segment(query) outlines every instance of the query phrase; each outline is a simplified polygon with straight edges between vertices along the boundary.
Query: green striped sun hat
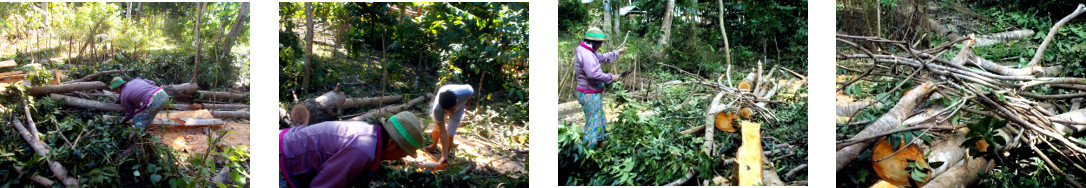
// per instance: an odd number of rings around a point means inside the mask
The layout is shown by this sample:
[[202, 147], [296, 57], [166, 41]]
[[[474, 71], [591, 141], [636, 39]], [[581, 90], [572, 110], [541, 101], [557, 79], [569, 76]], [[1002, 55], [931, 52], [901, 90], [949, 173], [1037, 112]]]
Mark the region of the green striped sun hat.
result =
[[424, 145], [423, 134], [424, 130], [420, 127], [421, 123], [414, 114], [404, 111], [406, 112], [400, 112], [387, 119], [383, 123], [383, 127], [389, 134], [391, 139], [405, 152], [412, 157], [416, 156], [416, 150], [422, 148]]
[[110, 90], [115, 89], [121, 85], [125, 82], [122, 78], [118, 77], [114, 77], [111, 82], [109, 86]]
[[602, 30], [597, 27], [591, 27], [585, 34], [585, 39], [596, 41], [606, 41], [607, 39], [605, 34]]

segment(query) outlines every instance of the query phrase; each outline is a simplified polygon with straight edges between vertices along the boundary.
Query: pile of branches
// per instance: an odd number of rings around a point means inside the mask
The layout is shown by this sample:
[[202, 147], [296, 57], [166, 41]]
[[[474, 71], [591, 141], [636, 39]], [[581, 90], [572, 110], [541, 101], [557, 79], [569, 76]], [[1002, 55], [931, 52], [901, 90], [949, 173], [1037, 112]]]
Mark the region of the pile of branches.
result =
[[[848, 140], [837, 141], [837, 171], [850, 164], [879, 139], [895, 133], [924, 129], [924, 134], [939, 132], [951, 132], [945, 138], [972, 132], [983, 131], [943, 125], [955, 114], [968, 113], [1008, 121], [995, 131], [1003, 138], [986, 140], [995, 147], [978, 146], [978, 149], [994, 150], [1005, 155], [1007, 151], [1020, 148], [1028, 148], [1044, 160], [1046, 165], [1060, 175], [1069, 175], [1058, 166], [1037, 146], [1046, 146], [1054, 149], [1061, 157], [1062, 163], [1071, 164], [1082, 174], [1086, 174], [1086, 142], [1067, 135], [1078, 135], [1086, 129], [1086, 110], [1080, 109], [1081, 98], [1086, 96], [1086, 78], [1058, 77], [1060, 66], [1041, 66], [1043, 53], [1060, 27], [1073, 18], [1086, 11], [1086, 6], [1079, 4], [1078, 9], [1058, 22], [1052, 27], [1028, 64], [1021, 68], [1008, 67], [983, 58], [973, 53], [973, 46], [988, 39], [1013, 40], [1032, 36], [1032, 31], [1015, 31], [982, 36], [971, 34], [928, 49], [913, 49], [907, 42], [875, 37], [837, 34], [836, 40], [851, 51], [837, 51], [836, 60], [861, 60], [856, 64], [868, 67], [866, 71], [837, 65], [848, 70], [863, 72], [858, 76], [840, 85], [839, 91], [851, 84], [875, 76], [902, 78], [888, 93], [892, 93], [911, 80], [921, 84], [905, 94], [891, 110]], [[947, 165], [933, 170], [931, 180], [926, 182], [927, 186], [944, 187], [975, 184], [979, 180], [978, 173], [993, 169], [994, 156], [941, 158]], [[935, 98], [955, 98], [961, 99], [931, 113], [913, 113], [923, 101]], [[1041, 94], [1030, 90], [1044, 86], [1080, 92], [1072, 94]], [[962, 44], [961, 50], [951, 59], [943, 59], [942, 55], [957, 44]], [[849, 111], [854, 114], [884, 99], [888, 94], [876, 100]], [[1081, 187], [1074, 178], [1064, 178], [1070, 186]], [[923, 139], [914, 139], [904, 145], [922, 144]], [[950, 143], [959, 149], [948, 153], [963, 153], [958, 143]], [[892, 50], [873, 50], [867, 46], [885, 47]], [[908, 76], [902, 77], [895, 73], [902, 70], [909, 72]], [[929, 160], [940, 154], [933, 150], [928, 156]], [[1058, 105], [1069, 100], [1072, 105], [1068, 107]], [[907, 147], [900, 147], [895, 154]], [[1010, 143], [1000, 143], [1004, 139]]]
[[[731, 65], [728, 65], [726, 72], [718, 77], [715, 82], [677, 68], [681, 72], [698, 80], [686, 82], [680, 82], [674, 81], [665, 83], [661, 85], [690, 84], [696, 84], [712, 87], [716, 93], [704, 114], [706, 123], [680, 132], [682, 134], [690, 134], [704, 130], [704, 144], [701, 150], [714, 158], [720, 158], [722, 163], [726, 166], [738, 166], [735, 158], [726, 158], [722, 151], [717, 151], [719, 141], [714, 141], [714, 135], [717, 129], [721, 129], [721, 124], [739, 124], [739, 120], [733, 122], [732, 118], [721, 118], [722, 114], [729, 113], [744, 114], [744, 119], [773, 123], [778, 121], [774, 112], [765, 106], [770, 103], [783, 103], [772, 99], [783, 88], [789, 88], [789, 90], [797, 90], [807, 84], [807, 77], [786, 68], [779, 68], [775, 66], [768, 71], [764, 71], [762, 62], [758, 62], [756, 68], [749, 73], [737, 84], [733, 84], [731, 77]], [[765, 160], [764, 165], [768, 166], [762, 175], [761, 185], [774, 185], [781, 186], [785, 185], [777, 175], [776, 170], [772, 162]], [[685, 178], [672, 182], [669, 186], [681, 185], [693, 177], [695, 172], [691, 169]], [[786, 176], [790, 176], [803, 169], [807, 166], [801, 165], [787, 172]], [[791, 74], [793, 77], [786, 80], [782, 78], [773, 78], [776, 72], [786, 75]], [[778, 150], [785, 147], [766, 149], [766, 155], [774, 154]], [[806, 182], [798, 182], [799, 186]]]

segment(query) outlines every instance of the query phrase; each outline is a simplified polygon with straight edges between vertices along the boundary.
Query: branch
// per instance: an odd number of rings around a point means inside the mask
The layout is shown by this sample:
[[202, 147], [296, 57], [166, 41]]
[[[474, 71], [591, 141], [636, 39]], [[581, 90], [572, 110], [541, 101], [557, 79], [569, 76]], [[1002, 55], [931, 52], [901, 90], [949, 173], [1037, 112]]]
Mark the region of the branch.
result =
[[1052, 27], [1048, 33], [1046, 37], [1035, 52], [1034, 56], [1028, 64], [1027, 67], [1031, 67], [1035, 66], [1039, 64], [1043, 57], [1043, 53], [1051, 42], [1058, 30], [1062, 26], [1073, 18], [1086, 11], [1086, 5], [1079, 4], [1076, 10], [1070, 14], [1063, 18]]

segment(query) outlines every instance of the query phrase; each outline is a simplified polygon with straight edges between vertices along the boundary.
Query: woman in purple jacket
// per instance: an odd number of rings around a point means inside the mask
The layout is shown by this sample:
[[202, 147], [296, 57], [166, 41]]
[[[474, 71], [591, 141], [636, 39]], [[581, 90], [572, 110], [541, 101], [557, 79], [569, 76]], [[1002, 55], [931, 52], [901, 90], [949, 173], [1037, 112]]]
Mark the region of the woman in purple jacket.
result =
[[359, 121], [328, 121], [311, 125], [280, 130], [279, 137], [279, 157], [280, 187], [369, 187], [370, 178], [383, 160], [399, 160], [408, 155], [416, 157], [415, 151], [424, 146], [423, 131], [416, 116], [409, 112], [400, 112], [380, 122], [370, 123]]
[[156, 85], [153, 81], [137, 78], [130, 81], [126, 81], [119, 77], [114, 77], [109, 87], [115, 92], [119, 93], [119, 98], [125, 113], [122, 123], [133, 120], [134, 127], [143, 128], [151, 123], [158, 111], [164, 108], [169, 102], [169, 96], [162, 88]]
[[601, 70], [600, 65], [606, 63], [610, 63], [619, 57], [619, 55], [625, 51], [624, 47], [614, 51], [602, 54], [597, 52], [601, 45], [607, 39], [605, 34], [598, 27], [592, 27], [586, 32], [584, 40], [575, 50], [575, 69], [577, 82], [578, 100], [582, 107], [585, 114], [585, 118], [586, 122], [582, 130], [585, 134], [584, 140], [589, 148], [594, 148], [598, 143], [602, 143], [605, 136], [606, 120], [602, 104], [603, 100], [601, 94], [603, 91], [605, 83], [610, 83], [619, 79], [618, 75], [605, 73]]

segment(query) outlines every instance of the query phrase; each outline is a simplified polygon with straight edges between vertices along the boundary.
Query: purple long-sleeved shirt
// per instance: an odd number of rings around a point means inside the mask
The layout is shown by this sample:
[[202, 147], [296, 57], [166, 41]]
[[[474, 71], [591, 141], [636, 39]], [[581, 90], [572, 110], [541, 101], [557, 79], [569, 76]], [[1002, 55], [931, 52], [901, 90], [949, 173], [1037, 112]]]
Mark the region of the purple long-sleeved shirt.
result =
[[379, 165], [379, 153], [381, 141], [380, 127], [359, 121], [328, 121], [308, 126], [289, 129], [282, 137], [280, 141], [281, 147], [280, 159], [284, 165], [281, 169], [285, 169], [288, 175], [298, 175], [313, 172], [317, 172], [309, 187], [344, 187], [353, 179], [368, 171], [375, 169], [373, 165]]
[[147, 105], [151, 96], [161, 88], [152, 81], [139, 78], [136, 78], [123, 84], [122, 84], [119, 96], [119, 99], [125, 111], [125, 118], [130, 119]]
[[617, 59], [619, 53], [614, 51], [602, 54], [596, 53], [594, 49], [582, 42], [576, 49], [575, 60], [574, 59], [576, 73], [577, 85], [576, 89], [581, 92], [588, 93], [598, 93], [602, 92], [604, 87], [603, 85], [614, 81], [617, 76], [612, 74], [605, 73], [601, 70], [600, 65], [612, 62], [613, 60]]

